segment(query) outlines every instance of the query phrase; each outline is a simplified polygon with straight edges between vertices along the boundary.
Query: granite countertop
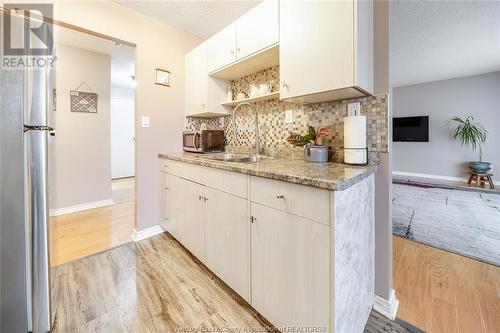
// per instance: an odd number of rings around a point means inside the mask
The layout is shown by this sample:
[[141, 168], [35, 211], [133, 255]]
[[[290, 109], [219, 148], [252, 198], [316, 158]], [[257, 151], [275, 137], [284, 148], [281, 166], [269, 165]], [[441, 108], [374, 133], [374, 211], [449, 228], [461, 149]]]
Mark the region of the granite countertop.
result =
[[343, 190], [357, 183], [370, 175], [375, 173], [378, 169], [378, 165], [358, 166], [354, 166], [337, 163], [311, 163], [303, 160], [278, 158], [270, 159], [246, 164], [240, 163], [216, 161], [207, 159], [199, 158], [200, 154], [190, 153], [175, 153], [171, 154], [157, 154], [162, 158], [230, 171], [278, 180], [330, 190]]

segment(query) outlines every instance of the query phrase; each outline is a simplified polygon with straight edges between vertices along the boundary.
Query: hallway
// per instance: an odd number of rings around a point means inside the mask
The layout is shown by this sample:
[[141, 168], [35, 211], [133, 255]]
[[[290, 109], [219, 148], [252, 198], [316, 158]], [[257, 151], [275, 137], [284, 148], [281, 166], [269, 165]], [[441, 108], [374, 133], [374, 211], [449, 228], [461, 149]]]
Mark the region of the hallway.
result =
[[108, 206], [50, 218], [50, 248], [51, 266], [55, 266], [110, 249], [132, 241], [131, 236], [134, 228], [135, 206], [135, 178], [125, 178], [112, 181], [112, 193], [114, 204]]

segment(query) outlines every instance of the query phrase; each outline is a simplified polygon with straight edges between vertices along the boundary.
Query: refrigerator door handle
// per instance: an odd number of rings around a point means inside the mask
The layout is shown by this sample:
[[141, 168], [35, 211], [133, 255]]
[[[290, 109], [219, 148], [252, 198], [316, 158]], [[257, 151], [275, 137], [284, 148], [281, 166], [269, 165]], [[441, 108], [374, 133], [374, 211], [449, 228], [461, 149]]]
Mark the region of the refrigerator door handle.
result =
[[52, 322], [50, 291], [49, 251], [48, 206], [48, 200], [47, 196], [48, 190], [48, 156], [47, 152], [49, 131], [46, 129], [29, 129], [24, 133], [27, 137], [27, 167], [28, 195], [29, 201], [28, 206], [29, 210], [28, 217], [31, 231], [31, 252], [32, 310], [32, 325], [33, 333], [45, 333], [50, 331]]
[[53, 73], [51, 68], [45, 67], [47, 68], [40, 68], [24, 71], [25, 107], [24, 122], [26, 125], [39, 126], [50, 126], [50, 115], [49, 111], [52, 107], [54, 90], [50, 87], [53, 85]]

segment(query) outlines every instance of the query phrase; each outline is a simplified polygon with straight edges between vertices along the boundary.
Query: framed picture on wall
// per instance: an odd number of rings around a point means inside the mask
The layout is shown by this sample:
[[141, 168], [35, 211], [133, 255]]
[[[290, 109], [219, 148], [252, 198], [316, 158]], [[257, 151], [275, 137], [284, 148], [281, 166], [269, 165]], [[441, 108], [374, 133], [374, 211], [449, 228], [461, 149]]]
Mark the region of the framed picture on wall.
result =
[[155, 84], [161, 85], [165, 86], [170, 87], [170, 76], [171, 72], [165, 69], [157, 68], [156, 69], [156, 77]]
[[91, 93], [74, 90], [70, 90], [70, 112], [93, 113], [97, 113], [97, 103], [98, 95], [95, 93]]

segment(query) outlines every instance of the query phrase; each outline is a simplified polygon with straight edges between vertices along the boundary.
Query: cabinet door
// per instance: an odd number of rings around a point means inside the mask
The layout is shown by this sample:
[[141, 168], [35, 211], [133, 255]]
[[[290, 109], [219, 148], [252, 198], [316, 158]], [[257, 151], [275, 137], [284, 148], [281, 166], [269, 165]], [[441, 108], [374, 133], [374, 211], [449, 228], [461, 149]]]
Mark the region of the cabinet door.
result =
[[330, 295], [329, 282], [330, 276], [329, 249], [329, 227], [312, 221], [258, 204], [251, 203], [251, 214], [254, 218], [251, 228], [252, 274], [252, 306], [278, 328], [286, 325], [297, 326], [301, 325], [326, 327], [327, 331], [329, 322]]
[[249, 302], [249, 267], [250, 263], [249, 248], [250, 218], [248, 210], [248, 200], [207, 187], [206, 195], [208, 199], [206, 207], [206, 265], [218, 276], [241, 296]]
[[185, 59], [186, 62], [185, 67], [186, 78], [185, 85], [186, 91], [185, 95], [186, 115], [192, 115], [206, 112], [207, 91], [208, 93], [207, 84], [208, 80], [207, 69], [207, 59], [206, 44], [203, 43], [188, 53]]
[[236, 37], [237, 47], [236, 51], [237, 59], [241, 59], [259, 51], [276, 43], [279, 41], [279, 25], [278, 0], [264, 0], [264, 1], [245, 14], [236, 21]]
[[236, 60], [236, 23], [231, 24], [216, 34], [207, 41], [207, 57], [208, 71], [209, 73], [221, 68], [232, 63]]
[[166, 211], [166, 204], [167, 198], [166, 194], [167, 182], [167, 173], [160, 171], [160, 175], [159, 196], [160, 200], [159, 205], [160, 206], [159, 213], [159, 224], [165, 229], [167, 229], [166, 216], [167, 216]]
[[204, 218], [205, 208], [202, 199], [204, 195], [205, 187], [201, 185], [176, 177], [174, 182], [175, 190], [175, 194], [172, 190], [172, 195], [178, 194], [178, 198], [174, 201], [179, 209], [174, 222], [174, 229], [178, 229], [178, 240], [196, 257], [203, 262], [205, 261], [205, 223]]
[[162, 209], [163, 223], [161, 223], [162, 227], [166, 229], [173, 237], [180, 241], [180, 230], [179, 226], [181, 222], [180, 205], [180, 198], [182, 191], [182, 187], [180, 183], [180, 179], [177, 177], [167, 173], [161, 172], [162, 176], [162, 187], [161, 191], [162, 195], [161, 197], [162, 203], [161, 202]]
[[280, 92], [280, 98], [290, 98], [352, 86], [354, 82], [354, 24], [354, 2], [350, 1], [281, 1], [280, 6], [280, 78], [282, 82]]

